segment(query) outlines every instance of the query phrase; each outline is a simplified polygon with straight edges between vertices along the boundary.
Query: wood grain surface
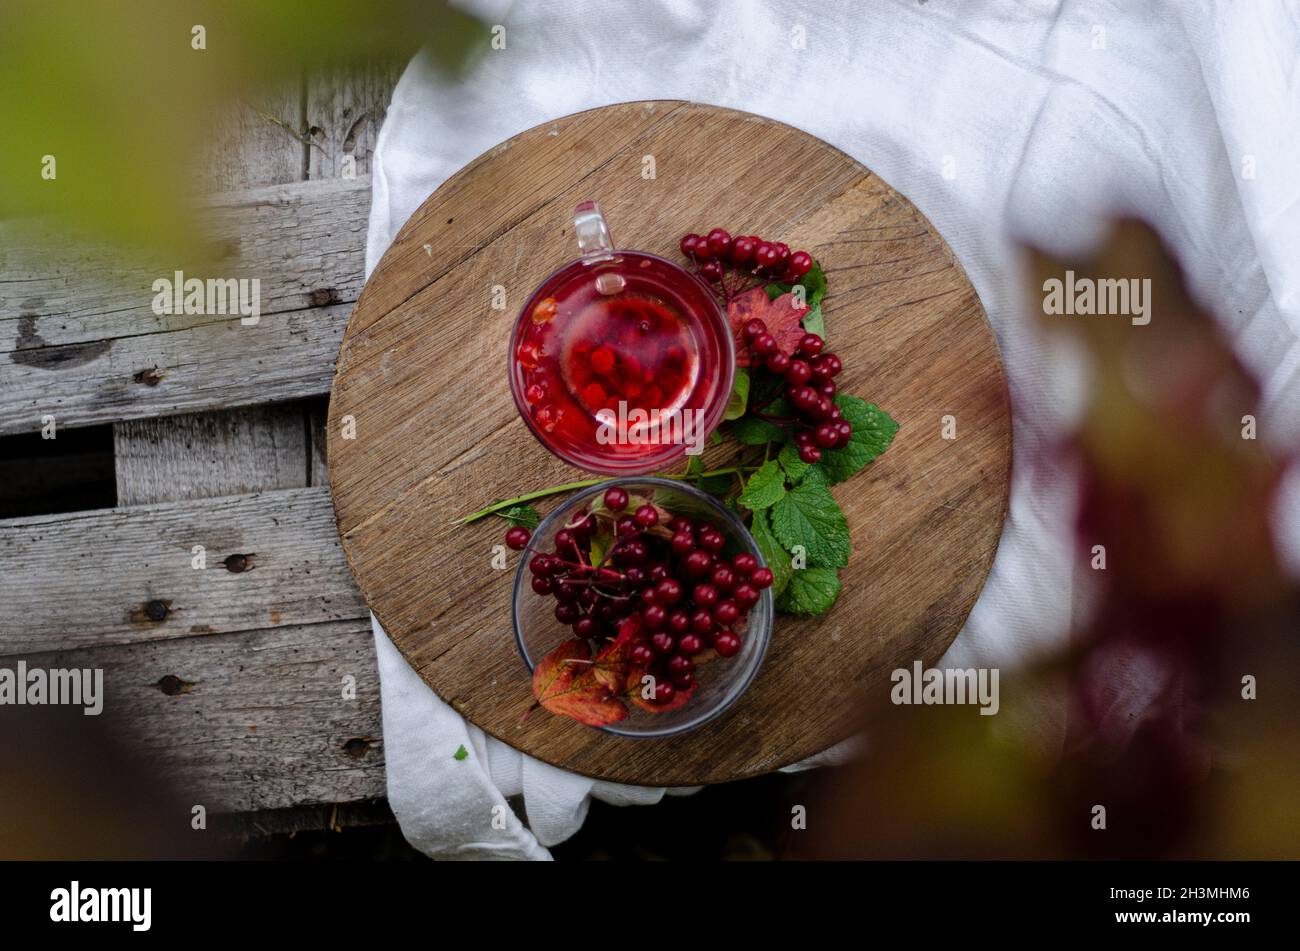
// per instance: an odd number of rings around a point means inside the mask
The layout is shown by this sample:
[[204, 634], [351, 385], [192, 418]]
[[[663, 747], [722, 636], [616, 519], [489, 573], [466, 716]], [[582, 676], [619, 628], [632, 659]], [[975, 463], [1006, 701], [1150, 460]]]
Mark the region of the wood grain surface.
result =
[[[366, 607], [353, 585], [335, 531], [326, 488], [319, 487], [0, 520], [0, 562], [6, 569], [6, 597], [0, 600], [0, 656], [100, 645], [181, 638], [369, 617]], [[196, 567], [196, 546], [201, 546], [204, 568]]]
[[[70, 442], [68, 426], [112, 422], [107, 458], [110, 506], [115, 462], [118, 509], [0, 520], [0, 572], [8, 581], [0, 608], [0, 666], [14, 661], [104, 668], [107, 708], [125, 741], [148, 752], [169, 780], [212, 811], [240, 810], [240, 828], [255, 832], [336, 826], [387, 811], [366, 802], [385, 794], [378, 679], [368, 614], [342, 557], [327, 490], [324, 466], [324, 402], [274, 402], [327, 394], [343, 327], [362, 284], [371, 149], [401, 64], [369, 64], [310, 74], [232, 105], [214, 124], [208, 161], [195, 177], [213, 196], [194, 222], [213, 238], [216, 260], [197, 273], [260, 278], [264, 320], [256, 327], [241, 327], [237, 317], [153, 314], [150, 283], [178, 267], [192, 274], [200, 261], [125, 262], [111, 250], [74, 241], [57, 222], [13, 221], [0, 224], [0, 433], [35, 431], [48, 411], [60, 421], [59, 439], [35, 445], [52, 448]], [[67, 475], [71, 457], [36, 452], [0, 477], [56, 483]], [[194, 544], [206, 546], [207, 570], [191, 567]], [[168, 608], [157, 621], [146, 610], [154, 599]], [[152, 382], [137, 375], [156, 366], [160, 372]]]
[[[344, 549], [365, 598], [415, 671], [469, 720], [532, 756], [602, 779], [650, 785], [685, 785], [737, 779], [796, 762], [849, 735], [858, 699], [887, 689], [892, 668], [936, 660], [955, 637], [987, 575], [1006, 511], [1011, 445], [1008, 399], [997, 348], [976, 294], [943, 240], [912, 205], [849, 156], [800, 131], [753, 115], [681, 102], [643, 102], [594, 109], [531, 129], [485, 153], [437, 190], [406, 224], [365, 287], [346, 331], [334, 382], [328, 425], [329, 478]], [[834, 491], [848, 516], [854, 548], [840, 600], [827, 616], [804, 621], [779, 616], [765, 664], [754, 684], [726, 715], [683, 737], [649, 740], [616, 737], [530, 708], [529, 675], [511, 636], [510, 593], [514, 572], [490, 566], [505, 524], [493, 518], [465, 527], [457, 520], [492, 500], [583, 477], [537, 444], [515, 412], [505, 375], [507, 341], [519, 307], [545, 275], [574, 257], [573, 207], [585, 198], [601, 201], [617, 245], [675, 257], [679, 235], [715, 226], [772, 236], [812, 252], [828, 272], [829, 292], [823, 306], [831, 346], [844, 360], [841, 389], [881, 404], [902, 424], [897, 440], [883, 458]], [[723, 464], [737, 449], [727, 443], [708, 450], [705, 465]], [[491, 309], [493, 285], [506, 287], [508, 308]], [[957, 439], [943, 439], [943, 417], [954, 417]], [[647, 156], [654, 156], [655, 177], [643, 177]], [[349, 420], [356, 438], [342, 438]]]
[[[99, 246], [65, 241], [55, 221], [0, 221], [0, 404], [0, 435], [39, 430], [47, 413], [63, 428], [296, 399], [328, 392], [334, 358], [351, 305], [361, 288], [370, 185], [369, 177], [260, 187], [214, 197], [197, 222], [211, 238], [215, 259], [199, 263], [178, 260], [123, 264], [119, 255]], [[209, 275], [260, 280], [261, 320], [255, 325], [242, 325], [239, 315], [154, 314], [152, 282], [179, 269], [187, 276]]]
[[309, 416], [304, 404], [295, 402], [203, 413], [126, 421], [113, 426], [115, 469], [118, 507], [245, 494], [263, 490], [299, 488], [309, 485]]

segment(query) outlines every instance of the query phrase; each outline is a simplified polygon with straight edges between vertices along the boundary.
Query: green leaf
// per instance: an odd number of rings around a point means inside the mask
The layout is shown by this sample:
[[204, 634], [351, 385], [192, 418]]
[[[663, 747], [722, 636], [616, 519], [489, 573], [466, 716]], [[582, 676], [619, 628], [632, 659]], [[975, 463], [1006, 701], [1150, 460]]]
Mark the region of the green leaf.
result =
[[794, 571], [788, 586], [777, 604], [779, 610], [789, 613], [807, 615], [819, 615], [825, 613], [835, 602], [842, 586], [838, 574], [834, 568], [813, 567]]
[[818, 464], [809, 467], [801, 481], [803, 484], [812, 485], [816, 485], [827, 489], [831, 484], [822, 466]]
[[824, 273], [819, 263], [814, 260], [813, 267], [798, 283], [802, 284], [805, 289], [805, 300], [810, 308], [817, 308], [824, 297], [827, 289], [827, 281]]
[[687, 468], [685, 473], [688, 478], [697, 479], [705, 472], [701, 458], [699, 455], [688, 456]]
[[850, 395], [836, 396], [835, 402], [840, 407], [842, 415], [853, 427], [853, 433], [848, 446], [842, 449], [823, 450], [820, 466], [832, 483], [842, 482], [859, 471], [886, 450], [891, 443], [899, 427], [898, 423], [876, 405]]
[[469, 753], [462, 743], [452, 757], [458, 761], [462, 761], [469, 757]]
[[804, 329], [808, 332], [825, 338], [825, 326], [820, 303], [810, 309], [804, 316], [802, 322]]
[[749, 479], [745, 489], [739, 498], [740, 502], [752, 511], [758, 511], [772, 506], [786, 494], [785, 475], [781, 467], [776, 460], [769, 460], [762, 465]]
[[786, 389], [787, 385], [783, 378], [777, 377], [766, 369], [750, 367], [751, 378], [750, 405], [756, 411], [760, 409], [767, 415], [781, 415], [776, 407], [778, 402], [784, 402], [784, 398], [779, 395]]
[[[775, 299], [786, 293], [791, 292], [796, 285], [804, 285], [804, 300], [810, 310], [817, 309], [827, 290], [827, 281], [824, 273], [819, 263], [814, 260], [813, 266], [807, 274], [797, 282], [791, 283], [779, 282], [766, 284], [764, 289], [770, 299]], [[805, 328], [807, 325], [807, 316], [805, 316]]]
[[798, 545], [803, 545], [809, 566], [837, 568], [847, 566], [851, 546], [847, 521], [843, 512], [821, 480], [806, 478], [801, 484], [781, 498], [772, 508], [772, 521], [774, 533], [788, 551]]
[[743, 416], [746, 410], [750, 388], [750, 376], [748, 370], [744, 368], [736, 368], [732, 392], [724, 413], [723, 421], [731, 421]]
[[709, 440], [711, 445], [715, 445], [720, 444], [723, 440], [722, 433], [717, 428], [710, 433]]
[[785, 472], [791, 483], [798, 484], [804, 477], [811, 466], [800, 459], [798, 448], [792, 443], [786, 443], [782, 448], [778, 456], [778, 461]]
[[785, 438], [785, 432], [779, 426], [753, 416], [747, 415], [735, 421], [732, 425], [732, 433], [739, 442], [746, 445], [761, 445], [771, 442], [782, 442]]
[[[752, 411], [731, 424], [731, 433], [741, 443], [747, 445], [761, 445], [771, 442], [780, 444], [786, 441], [786, 431], [779, 426], [756, 417]], [[771, 399], [763, 411], [767, 415], [778, 417], [788, 417], [794, 412], [784, 396]], [[755, 398], [761, 401], [765, 397], [757, 394]], [[784, 383], [778, 383], [778, 389], [784, 389]], [[771, 374], [764, 372], [763, 377], [770, 378]], [[771, 395], [770, 388], [767, 395]]]
[[773, 573], [773, 582], [772, 589], [774, 597], [779, 597], [790, 581], [792, 572], [792, 564], [790, 556], [782, 546], [771, 530], [768, 511], [756, 511], [751, 526], [751, 533], [763, 556], [764, 561]]
[[538, 513], [530, 504], [518, 504], [496, 514], [505, 519], [513, 526], [523, 526], [531, 531], [536, 529], [540, 520]]
[[603, 563], [611, 540], [610, 537], [602, 533], [597, 533], [592, 536], [590, 543], [590, 552], [589, 556], [592, 565], [599, 565]]
[[710, 476], [699, 481], [696, 486], [702, 491], [720, 498], [726, 495], [733, 485], [734, 477], [729, 474]]

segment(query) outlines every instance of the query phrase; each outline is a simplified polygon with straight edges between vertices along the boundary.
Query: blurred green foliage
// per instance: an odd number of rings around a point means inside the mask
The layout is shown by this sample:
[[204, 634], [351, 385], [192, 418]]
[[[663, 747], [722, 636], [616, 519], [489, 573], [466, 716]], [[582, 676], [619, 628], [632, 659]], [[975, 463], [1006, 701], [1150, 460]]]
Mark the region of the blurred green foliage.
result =
[[76, 229], [121, 245], [173, 250], [195, 241], [187, 209], [194, 205], [194, 156], [223, 146], [215, 137], [215, 118], [227, 103], [317, 67], [412, 54], [424, 44], [449, 71], [461, 69], [475, 50], [488, 47], [488, 27], [440, 2], [397, 0], [378, 4], [325, 0], [270, 0], [103, 2], [99, 0], [7, 0], [0, 8], [0, 126], [5, 130], [0, 153], [0, 218], [60, 214]]

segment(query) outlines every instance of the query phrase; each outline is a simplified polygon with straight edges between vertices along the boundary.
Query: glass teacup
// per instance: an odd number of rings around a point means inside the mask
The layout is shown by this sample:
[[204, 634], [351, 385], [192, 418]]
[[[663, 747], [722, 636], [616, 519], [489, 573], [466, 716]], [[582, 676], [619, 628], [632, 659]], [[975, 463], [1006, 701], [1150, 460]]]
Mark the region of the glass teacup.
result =
[[519, 412], [542, 444], [573, 466], [601, 474], [632, 475], [666, 470], [688, 453], [700, 453], [709, 433], [721, 422], [734, 383], [735, 357], [731, 332], [712, 290], [701, 280], [670, 261], [649, 253], [615, 249], [606, 223], [596, 202], [583, 202], [574, 212], [580, 257], [551, 274], [528, 299], [513, 331], [509, 356], [510, 382]]

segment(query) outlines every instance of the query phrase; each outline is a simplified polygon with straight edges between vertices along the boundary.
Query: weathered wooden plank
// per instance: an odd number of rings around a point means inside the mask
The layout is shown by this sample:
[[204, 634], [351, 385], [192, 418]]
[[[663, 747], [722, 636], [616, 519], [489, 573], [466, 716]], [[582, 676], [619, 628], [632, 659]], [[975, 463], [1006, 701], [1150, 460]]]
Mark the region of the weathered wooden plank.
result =
[[356, 619], [319, 624], [60, 651], [28, 657], [29, 665], [104, 669], [105, 713], [126, 742], [158, 763], [159, 771], [210, 812], [241, 811], [367, 799], [385, 795], [378, 684], [369, 621]]
[[[0, 600], [0, 655], [266, 629], [285, 625], [364, 618], [369, 616], [340, 550], [328, 489], [308, 488], [72, 514], [42, 516], [0, 521], [0, 571], [5, 579], [5, 597]], [[206, 568], [194, 568], [195, 546], [202, 546]]]
[[0, 353], [0, 435], [38, 429], [45, 414], [53, 415], [61, 426], [76, 426], [301, 398], [326, 393], [351, 304], [331, 306], [263, 316], [258, 327], [242, 327], [237, 320], [202, 324], [170, 333], [155, 333], [105, 340], [106, 352], [92, 365], [56, 368], [8, 363]]
[[252, 187], [301, 181], [306, 178], [306, 86], [301, 76], [228, 104], [214, 122], [214, 132], [199, 169], [199, 178], [204, 192], [213, 193], [242, 190]]
[[310, 147], [307, 154], [310, 179], [333, 178], [371, 173], [370, 161], [392, 92], [404, 65], [399, 62], [377, 62], [315, 71], [307, 77], [305, 111]]
[[309, 467], [306, 409], [300, 402], [153, 419], [136, 420], [114, 425], [115, 462], [118, 506], [126, 506], [250, 493], [256, 491], [307, 487]]
[[[225, 254], [219, 261], [187, 270], [181, 262], [124, 266], [113, 255], [79, 245], [58, 253], [48, 224], [0, 223], [0, 434], [36, 430], [44, 414], [53, 413], [62, 425], [81, 425], [298, 398], [327, 392], [343, 328], [362, 281], [369, 180], [364, 178], [269, 187], [220, 198], [204, 219]], [[261, 316], [257, 325], [244, 325], [239, 314], [156, 314], [153, 281], [172, 278], [178, 268], [188, 276], [259, 279]]]
[[[114, 425], [116, 481], [120, 506], [238, 494], [269, 489], [304, 487], [308, 484], [307, 422], [302, 404], [287, 404], [129, 421]], [[306, 80], [301, 76], [258, 93], [258, 101], [235, 100], [217, 121], [211, 149], [207, 149], [204, 181], [207, 191], [229, 192], [256, 186], [296, 182], [306, 178]]]
[[[334, 557], [332, 579], [318, 571], [306, 583], [344, 584], [339, 603], [351, 602], [358, 621], [228, 634], [191, 634], [175, 640], [99, 646], [82, 651], [126, 684], [127, 737], [156, 756], [201, 801], [257, 817], [292, 816], [299, 827], [337, 827], [351, 820], [332, 806], [384, 795], [376, 671], [368, 625], [345, 570], [339, 573], [332, 519], [317, 512], [293, 547]], [[296, 403], [128, 421], [114, 424], [119, 505], [132, 505], [237, 494], [258, 490], [325, 485], [323, 432], [326, 402]], [[234, 145], [212, 156], [208, 180], [230, 189], [305, 179], [309, 154], [324, 155], [322, 145], [293, 137], [295, 129], [306, 132], [306, 83], [282, 91], [279, 113], [241, 103], [229, 118], [221, 140]], [[309, 304], [355, 298], [360, 259], [346, 260], [349, 249], [312, 238], [309, 248], [284, 246], [290, 264], [313, 289], [339, 284], [307, 299]], [[298, 577], [278, 563], [279, 574], [252, 596], [268, 601], [264, 611], [271, 622], [287, 620], [277, 603], [312, 570], [304, 565]], [[359, 132], [363, 161], [347, 172], [368, 173], [368, 151], [383, 108], [376, 115], [360, 115], [360, 129], [324, 137], [324, 145], [355, 148]], [[355, 217], [329, 237], [346, 235], [358, 252], [363, 246], [367, 202], [356, 200], [339, 210]], [[337, 100], [345, 105], [331, 114], [347, 120], [350, 92], [338, 74], [330, 92], [313, 97], [318, 106]], [[241, 563], [245, 580], [269, 567], [264, 550]], [[228, 615], [186, 628], [236, 626], [248, 622]], [[306, 235], [313, 225], [290, 208], [286, 224]], [[350, 268], [344, 281], [326, 280], [331, 266], [343, 263]], [[341, 163], [317, 166], [314, 178], [337, 176]], [[355, 678], [355, 699], [342, 698], [343, 676]], [[250, 236], [236, 220], [231, 226], [243, 250]], [[319, 362], [324, 374], [332, 367], [335, 343]], [[258, 400], [271, 398], [262, 379], [252, 388]], [[345, 187], [339, 193], [358, 200], [369, 191]], [[232, 511], [232, 524], [252, 529], [246, 518]], [[210, 349], [196, 349], [194, 357], [211, 358]], [[321, 603], [335, 600], [322, 589]]]
[[237, 315], [168, 314], [155, 312], [153, 281], [172, 278], [178, 268], [191, 278], [259, 278], [262, 314], [301, 310], [355, 299], [363, 282], [364, 246], [369, 203], [369, 178], [274, 185], [211, 196], [208, 205], [195, 211], [195, 231], [211, 239], [204, 260], [143, 260], [100, 246], [72, 241], [56, 221], [25, 219], [0, 223], [0, 354], [21, 353], [16, 362], [31, 365], [91, 362], [87, 353], [77, 359], [38, 353], [41, 349], [79, 343], [99, 343], [120, 336], [173, 332], [207, 320], [238, 319]]
[[[115, 253], [85, 245], [67, 246], [66, 235], [40, 222], [0, 223], [0, 433], [37, 429], [47, 411], [64, 427], [113, 420], [119, 505], [134, 508], [0, 522], [0, 571], [9, 583], [0, 610], [0, 656], [55, 650], [58, 665], [104, 667], [110, 708], [132, 745], [156, 758], [163, 770], [213, 811], [285, 810], [301, 817], [316, 804], [370, 801], [384, 794], [377, 677], [367, 613], [339, 553], [324, 471], [324, 401], [155, 418], [162, 414], [240, 406], [326, 393], [349, 305], [359, 294], [369, 200], [368, 162], [388, 94], [380, 71], [369, 71], [355, 91], [336, 73], [311, 97], [320, 123], [315, 144], [305, 142], [308, 89], [301, 81], [230, 107], [197, 180], [220, 193], [197, 219], [217, 249], [211, 260], [124, 265]], [[180, 269], [188, 277], [259, 278], [262, 320], [252, 328], [234, 314], [155, 314], [153, 282]], [[315, 153], [314, 178], [337, 176], [346, 153], [357, 156], [355, 179], [301, 184]], [[205, 547], [206, 569], [193, 568], [194, 544]], [[355, 677], [355, 700], [344, 696], [344, 677]]]

